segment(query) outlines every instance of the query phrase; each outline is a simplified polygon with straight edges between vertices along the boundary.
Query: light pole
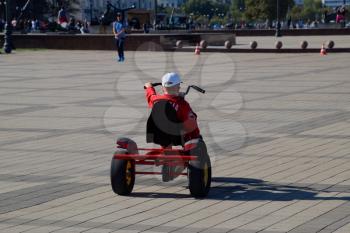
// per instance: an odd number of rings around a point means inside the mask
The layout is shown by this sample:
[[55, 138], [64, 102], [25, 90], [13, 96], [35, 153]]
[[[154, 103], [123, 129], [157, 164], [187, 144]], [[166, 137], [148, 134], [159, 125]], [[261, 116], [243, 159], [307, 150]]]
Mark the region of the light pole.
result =
[[0, 0], [0, 11], [1, 9], [0, 16], [0, 20], [5, 19], [5, 6], [4, 2], [6, 2], [4, 0]]
[[157, 20], [157, 7], [158, 3], [157, 0], [154, 0], [154, 30], [156, 30]]
[[93, 0], [90, 0], [90, 25], [93, 20]]
[[4, 42], [3, 48], [6, 54], [7, 53], [11, 53], [13, 47], [12, 44], [12, 31], [11, 14], [11, 0], [6, 0], [5, 4], [6, 14], [6, 20]]
[[279, 6], [279, 0], [277, 0], [277, 13], [276, 11], [277, 15], [276, 30], [275, 36], [277, 37], [281, 37], [282, 36], [281, 31], [281, 27], [279, 13], [279, 9], [280, 11]]
[[342, 27], [345, 28], [346, 24], [346, 17], [345, 19], [346, 11], [346, 0], [343, 0], [343, 5], [345, 9], [343, 10], [345, 10], [344, 15], [343, 24], [342, 22]]

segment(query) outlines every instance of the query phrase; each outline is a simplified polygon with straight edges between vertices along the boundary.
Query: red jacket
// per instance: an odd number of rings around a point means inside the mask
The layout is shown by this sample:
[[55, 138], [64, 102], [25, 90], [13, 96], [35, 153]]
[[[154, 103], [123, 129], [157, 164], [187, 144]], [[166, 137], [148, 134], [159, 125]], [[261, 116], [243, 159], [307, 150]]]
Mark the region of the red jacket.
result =
[[193, 111], [188, 103], [183, 97], [166, 94], [160, 95], [158, 95], [153, 87], [150, 87], [146, 89], [146, 99], [150, 108], [152, 108], [155, 102], [159, 101], [160, 100], [167, 100], [171, 102], [172, 102], [174, 107], [177, 112], [177, 116], [180, 121], [183, 122], [183, 125], [185, 133], [184, 137], [185, 141], [186, 142], [190, 140], [195, 138], [199, 138], [200, 133], [197, 122], [197, 116]]

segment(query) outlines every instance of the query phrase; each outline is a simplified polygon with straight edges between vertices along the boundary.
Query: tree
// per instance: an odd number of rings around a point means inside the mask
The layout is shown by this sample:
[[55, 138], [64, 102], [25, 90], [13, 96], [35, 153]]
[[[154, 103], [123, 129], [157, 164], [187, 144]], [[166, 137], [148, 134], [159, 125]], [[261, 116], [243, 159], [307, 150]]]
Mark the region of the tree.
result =
[[245, 9], [245, 1], [243, 0], [232, 0], [230, 8], [230, 11], [233, 21], [236, 22], [240, 21], [243, 17], [243, 12]]
[[208, 0], [190, 0], [183, 4], [183, 9], [186, 14], [190, 14], [192, 13], [197, 16], [202, 15], [208, 15], [212, 16], [211, 13], [211, 9], [215, 8], [214, 7], [212, 2]]
[[205, 26], [206, 27], [209, 23], [209, 21], [207, 17], [205, 16], [201, 16], [203, 15], [196, 17], [194, 18], [195, 22], [201, 25], [201, 26]]
[[214, 16], [221, 16], [221, 17], [226, 15], [229, 9], [229, 7], [227, 4], [223, 4], [216, 1], [206, 0], [188, 0], [182, 7], [183, 11], [187, 14], [193, 14], [196, 16], [206, 16], [210, 18]]
[[246, 0], [246, 8], [244, 14], [247, 19], [252, 20], [264, 20], [268, 18], [269, 18], [269, 9], [268, 1], [266, 0]]
[[[303, 6], [294, 6], [291, 11], [290, 14], [293, 19], [312, 20], [319, 20], [324, 13], [325, 9], [327, 8], [323, 8], [321, 0], [305, 0]], [[330, 11], [330, 9], [328, 9], [326, 10]]]
[[304, 2], [304, 6], [301, 16], [303, 19], [312, 20], [318, 19], [319, 17], [322, 13], [322, 1], [320, 0], [305, 0]]
[[279, 17], [280, 19], [284, 19], [286, 17], [288, 10], [292, 8], [294, 5], [294, 0], [246, 0], [245, 2], [246, 8], [245, 15], [247, 19], [256, 20], [264, 20], [268, 19], [270, 21], [277, 19], [277, 1], [279, 1]]
[[15, 4], [15, 8], [16, 8], [14, 15], [17, 19], [21, 14], [21, 19], [30, 19], [37, 18], [41, 19], [44, 14], [48, 10], [47, 5], [47, 1], [45, 0], [30, 0], [32, 1], [24, 0], [17, 0], [12, 4]]
[[73, 13], [75, 12], [79, 9], [80, 5], [79, 6], [80, 0], [58, 0], [54, 1], [50, 0], [29, 0], [31, 1], [25, 0], [16, 0], [16, 7], [17, 11], [15, 15], [18, 17], [20, 15], [21, 11], [21, 10], [26, 4], [28, 2], [28, 4], [27, 8], [23, 12], [23, 19], [42, 19], [46, 16], [50, 15], [56, 17], [57, 13], [61, 6], [65, 6], [66, 7], [68, 12]]
[[61, 7], [65, 7], [66, 11], [69, 13], [74, 13], [78, 11], [80, 7], [80, 0], [58, 0], [54, 1], [46, 0], [51, 6], [51, 7], [53, 10], [54, 15], [57, 15], [57, 13], [60, 9]]
[[292, 19], [297, 20], [302, 18], [302, 14], [303, 8], [302, 6], [297, 6], [297, 5], [293, 7], [289, 13], [289, 15]]

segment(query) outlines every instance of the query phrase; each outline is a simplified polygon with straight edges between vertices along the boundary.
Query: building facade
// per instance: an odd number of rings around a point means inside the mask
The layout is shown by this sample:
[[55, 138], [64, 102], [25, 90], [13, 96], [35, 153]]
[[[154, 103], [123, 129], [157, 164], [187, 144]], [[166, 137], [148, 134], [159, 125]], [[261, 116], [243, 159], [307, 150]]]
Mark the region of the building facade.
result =
[[[82, 9], [75, 14], [74, 14], [76, 18], [89, 20], [92, 18], [99, 18], [107, 8], [107, 0], [80, 0], [80, 6], [77, 8]], [[130, 7], [135, 4], [136, 9], [153, 10], [154, 6], [155, 0], [136, 0], [132, 1], [128, 0], [109, 0], [110, 3], [114, 6], [118, 8], [123, 9]]]
[[322, 2], [325, 6], [330, 7], [338, 7], [344, 5], [345, 2], [345, 5], [350, 5], [350, 0], [345, 0], [347, 1], [341, 0], [322, 0]]

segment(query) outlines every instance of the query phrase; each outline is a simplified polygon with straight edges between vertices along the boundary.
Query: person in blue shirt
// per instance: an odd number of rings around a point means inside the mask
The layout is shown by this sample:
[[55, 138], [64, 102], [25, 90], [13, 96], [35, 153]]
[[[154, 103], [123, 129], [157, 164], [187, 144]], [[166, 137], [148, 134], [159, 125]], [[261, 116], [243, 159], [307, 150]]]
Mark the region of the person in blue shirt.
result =
[[118, 51], [118, 62], [122, 62], [125, 60], [124, 53], [124, 46], [126, 34], [125, 33], [125, 27], [122, 20], [121, 16], [118, 12], [116, 20], [113, 24], [113, 32], [115, 37], [117, 49]]

